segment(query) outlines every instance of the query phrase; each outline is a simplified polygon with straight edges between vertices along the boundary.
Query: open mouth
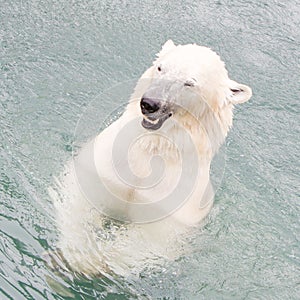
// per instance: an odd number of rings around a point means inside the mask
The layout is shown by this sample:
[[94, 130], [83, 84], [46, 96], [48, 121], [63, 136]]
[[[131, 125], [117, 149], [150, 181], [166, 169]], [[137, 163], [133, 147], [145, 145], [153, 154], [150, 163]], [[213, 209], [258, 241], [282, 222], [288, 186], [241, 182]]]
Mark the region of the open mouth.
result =
[[172, 113], [168, 113], [160, 116], [159, 117], [154, 119], [152, 116], [152, 118], [148, 116], [146, 117], [145, 115], [142, 121], [142, 126], [146, 129], [152, 130], [156, 130], [160, 128], [166, 120], [172, 116]]

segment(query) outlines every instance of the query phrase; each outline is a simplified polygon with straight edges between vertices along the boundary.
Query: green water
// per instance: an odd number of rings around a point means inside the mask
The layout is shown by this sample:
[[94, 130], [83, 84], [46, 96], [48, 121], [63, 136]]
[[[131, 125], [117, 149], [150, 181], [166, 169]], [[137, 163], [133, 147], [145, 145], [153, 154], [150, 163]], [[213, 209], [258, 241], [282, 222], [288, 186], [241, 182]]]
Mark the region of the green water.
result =
[[[299, 142], [300, 4], [297, 0], [197, 1], [90, 1], [86, 0], [78, 1], [9, 1], [1, 0], [0, 5], [0, 218], [0, 299], [255, 299], [300, 299], [300, 267]], [[226, 142], [227, 157], [225, 175], [216, 196], [216, 202], [209, 223], [189, 240], [192, 251], [173, 262], [154, 270], [147, 270], [137, 278], [105, 278], [89, 279], [76, 276], [60, 277], [45, 266], [41, 256], [44, 251], [54, 249], [58, 234], [55, 225], [53, 206], [46, 191], [71, 155], [76, 123], [92, 99], [114, 85], [138, 77], [152, 62], [161, 45], [170, 37], [177, 43], [196, 43], [208, 46], [218, 52], [226, 63], [231, 78], [251, 86], [254, 94], [250, 101], [236, 108], [233, 128]], [[123, 99], [113, 102], [103, 101], [99, 115], [99, 125]]]

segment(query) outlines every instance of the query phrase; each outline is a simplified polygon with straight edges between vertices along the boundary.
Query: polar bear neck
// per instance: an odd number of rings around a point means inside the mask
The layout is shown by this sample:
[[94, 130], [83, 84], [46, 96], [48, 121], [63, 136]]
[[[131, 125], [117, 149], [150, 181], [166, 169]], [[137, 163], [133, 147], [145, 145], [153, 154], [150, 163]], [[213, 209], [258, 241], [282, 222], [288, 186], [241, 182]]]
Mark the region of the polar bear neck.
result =
[[[175, 119], [175, 122], [170, 122], [166, 120], [161, 129], [157, 131], [158, 134], [162, 133], [162, 135], [169, 138], [148, 138], [141, 139], [140, 144], [141, 149], [148, 152], [153, 155], [163, 155], [172, 158], [176, 160], [178, 157], [178, 151], [187, 153], [192, 149], [187, 149], [186, 138], [182, 138], [188, 135], [192, 137], [194, 144], [198, 151], [199, 156], [205, 158], [211, 158], [218, 150], [224, 141], [232, 124], [233, 112], [233, 105], [229, 103], [222, 107], [209, 105], [207, 103], [217, 102], [218, 101], [201, 101], [200, 105], [190, 113], [189, 113], [187, 109], [176, 113], [171, 117]], [[139, 101], [135, 100], [140, 98], [136, 91], [133, 95], [124, 113], [125, 119], [142, 118]]]
[[[161, 155], [172, 160], [178, 160], [178, 157], [184, 153], [188, 155], [191, 150], [196, 149], [200, 158], [209, 159], [216, 153], [224, 141], [228, 131], [232, 123], [232, 107], [228, 107], [225, 112], [214, 112], [209, 109], [205, 110], [200, 114], [196, 118], [186, 113], [185, 114], [173, 115], [177, 122], [173, 122], [170, 127], [166, 120], [166, 124], [156, 133], [146, 136], [140, 140], [139, 145], [140, 149], [152, 155]], [[189, 138], [193, 140], [193, 145], [190, 145]]]

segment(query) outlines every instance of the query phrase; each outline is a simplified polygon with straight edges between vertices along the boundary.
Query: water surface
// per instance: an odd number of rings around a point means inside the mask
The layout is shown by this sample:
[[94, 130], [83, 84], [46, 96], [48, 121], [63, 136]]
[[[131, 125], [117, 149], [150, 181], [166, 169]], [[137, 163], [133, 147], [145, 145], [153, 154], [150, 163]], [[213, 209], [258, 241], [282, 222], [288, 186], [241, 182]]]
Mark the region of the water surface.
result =
[[[143, 298], [162, 299], [300, 299], [299, 151], [299, 138], [300, 4], [296, 0], [280, 1], [225, 1], [137, 1], [2, 1], [0, 5], [0, 205], [0, 299], [137, 299]], [[77, 277], [61, 278], [48, 269], [42, 260], [42, 252], [54, 249], [58, 234], [55, 226], [53, 206], [47, 192], [48, 187], [70, 157], [75, 142], [74, 128], [91, 100], [118, 83], [138, 77], [152, 62], [161, 45], [170, 37], [177, 43], [195, 43], [208, 46], [218, 52], [226, 63], [231, 78], [251, 86], [254, 94], [250, 101], [236, 108], [233, 128], [226, 142], [226, 167], [223, 181], [217, 193], [215, 207], [207, 224], [189, 242], [193, 250], [174, 262], [156, 270], [147, 270], [138, 278], [123, 280], [119, 278], [88, 279]], [[125, 99], [121, 97], [110, 101], [103, 99], [99, 116], [99, 124]]]

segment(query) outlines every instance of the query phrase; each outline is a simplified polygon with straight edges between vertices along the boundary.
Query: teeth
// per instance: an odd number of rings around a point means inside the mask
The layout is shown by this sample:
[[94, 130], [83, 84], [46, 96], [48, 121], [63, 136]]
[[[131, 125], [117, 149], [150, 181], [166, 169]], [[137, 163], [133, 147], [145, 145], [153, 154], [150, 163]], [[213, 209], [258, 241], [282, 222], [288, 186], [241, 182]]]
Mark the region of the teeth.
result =
[[146, 117], [147, 122], [148, 122], [154, 125], [158, 123], [159, 121], [159, 119], [154, 120], [154, 121], [147, 118]]

